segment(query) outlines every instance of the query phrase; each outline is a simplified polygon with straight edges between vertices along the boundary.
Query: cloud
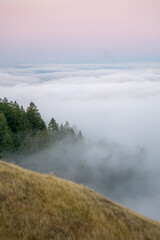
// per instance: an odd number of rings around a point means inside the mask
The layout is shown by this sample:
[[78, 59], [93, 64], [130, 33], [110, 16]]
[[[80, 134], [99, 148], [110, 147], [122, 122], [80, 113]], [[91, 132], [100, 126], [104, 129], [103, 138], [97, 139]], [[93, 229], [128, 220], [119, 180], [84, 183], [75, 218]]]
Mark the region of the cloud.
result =
[[[21, 65], [4, 67], [0, 69], [0, 86], [1, 98], [6, 96], [11, 100], [15, 100], [26, 107], [30, 101], [34, 101], [39, 108], [47, 123], [53, 115], [59, 123], [68, 120], [72, 123], [80, 127], [87, 136], [91, 137], [102, 137], [113, 138], [125, 144], [136, 145], [138, 144], [148, 146], [155, 144], [157, 146], [160, 115], [160, 112], [158, 111], [160, 99], [160, 63], [131, 63], [129, 64], [115, 64], [71, 65], [54, 65], [50, 64], [42, 65]], [[149, 140], [149, 136], [153, 137]]]

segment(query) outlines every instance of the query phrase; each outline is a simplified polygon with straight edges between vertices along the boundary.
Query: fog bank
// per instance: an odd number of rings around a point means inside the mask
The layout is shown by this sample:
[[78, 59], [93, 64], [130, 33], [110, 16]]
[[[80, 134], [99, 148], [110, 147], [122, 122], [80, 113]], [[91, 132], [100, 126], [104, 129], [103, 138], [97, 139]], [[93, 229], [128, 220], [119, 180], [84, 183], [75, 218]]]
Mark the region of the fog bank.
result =
[[27, 157], [16, 156], [16, 163], [25, 168], [42, 173], [52, 173], [57, 176], [62, 178], [71, 180], [89, 187], [107, 197], [144, 215], [154, 219], [160, 220], [160, 212], [159, 207], [160, 197], [159, 193], [160, 181], [160, 177], [159, 173], [160, 163], [152, 164], [152, 160], [157, 160], [152, 157], [154, 156], [149, 156], [148, 152], [142, 147], [137, 147], [132, 150], [127, 147], [116, 142], [104, 139], [96, 143], [88, 142], [85, 145], [80, 142], [73, 143], [66, 139], [45, 150]]
[[147, 216], [160, 220], [160, 212], [159, 208], [160, 198], [159, 190], [160, 186], [160, 179], [159, 175], [160, 165], [160, 95], [160, 63], [129, 63], [131, 64], [83, 65], [54, 65], [50, 64], [42, 65], [23, 65], [0, 67], [0, 98], [6, 97], [10, 100], [16, 101], [26, 107], [31, 100], [36, 104], [47, 124], [53, 116], [59, 124], [68, 120], [71, 125], [75, 125], [82, 130], [85, 139], [86, 147], [79, 144], [66, 143], [62, 142], [38, 154], [31, 156], [27, 159], [18, 158], [19, 164], [27, 168], [46, 173], [51, 172], [60, 177], [70, 179], [88, 186], [106, 196]]

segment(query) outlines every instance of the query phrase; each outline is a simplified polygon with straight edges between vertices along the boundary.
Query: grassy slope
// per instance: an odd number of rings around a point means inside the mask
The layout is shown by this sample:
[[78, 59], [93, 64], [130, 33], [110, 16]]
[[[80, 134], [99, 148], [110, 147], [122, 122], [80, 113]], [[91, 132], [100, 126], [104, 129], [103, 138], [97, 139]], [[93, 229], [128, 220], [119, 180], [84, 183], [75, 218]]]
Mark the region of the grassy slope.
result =
[[0, 162], [0, 240], [48, 240], [52, 239], [61, 240], [69, 239], [82, 240], [140, 240], [160, 240], [160, 223], [150, 220], [132, 212], [108, 200], [88, 189], [82, 186], [55, 177], [51, 175], [43, 175], [31, 172], [10, 164]]

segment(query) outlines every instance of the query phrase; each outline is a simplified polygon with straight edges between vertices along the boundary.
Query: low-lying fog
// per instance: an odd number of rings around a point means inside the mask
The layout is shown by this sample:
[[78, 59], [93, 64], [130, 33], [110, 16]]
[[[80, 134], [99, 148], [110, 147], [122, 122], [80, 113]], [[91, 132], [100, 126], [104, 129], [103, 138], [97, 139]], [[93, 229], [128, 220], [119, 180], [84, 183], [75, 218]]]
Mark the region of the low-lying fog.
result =
[[160, 221], [160, 137], [160, 63], [140, 63], [138, 64], [90, 65], [32, 65], [8, 66], [0, 68], [0, 98], [6, 97], [10, 100], [15, 100], [26, 108], [31, 100], [37, 105], [43, 118], [44, 118], [47, 124], [53, 116], [59, 124], [68, 120], [71, 125], [74, 125], [81, 129], [85, 140], [85, 145], [76, 143], [75, 144], [64, 141], [40, 153], [35, 154], [28, 158], [18, 159], [19, 164], [33, 170], [47, 173], [50, 172], [60, 177], [70, 179], [88, 186], [107, 197], [112, 199], [146, 216], [156, 219]]

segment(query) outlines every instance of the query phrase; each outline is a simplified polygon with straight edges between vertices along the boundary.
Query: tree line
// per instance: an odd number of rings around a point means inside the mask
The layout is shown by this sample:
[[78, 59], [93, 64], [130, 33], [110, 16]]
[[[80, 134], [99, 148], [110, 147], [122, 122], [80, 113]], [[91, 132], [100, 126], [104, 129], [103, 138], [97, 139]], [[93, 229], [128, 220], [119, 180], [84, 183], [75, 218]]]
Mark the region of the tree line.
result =
[[75, 133], [74, 129], [69, 125], [68, 120], [64, 125], [62, 124], [59, 126], [55, 119], [52, 117], [47, 127], [45, 122], [42, 118], [40, 113], [36, 105], [32, 101], [26, 110], [16, 102], [9, 101], [5, 98], [0, 100], [0, 156], [9, 156], [15, 153], [25, 154], [29, 154], [43, 149], [48, 147], [53, 144], [63, 139], [69, 139], [74, 142], [77, 141], [83, 141], [83, 137], [81, 131]]

